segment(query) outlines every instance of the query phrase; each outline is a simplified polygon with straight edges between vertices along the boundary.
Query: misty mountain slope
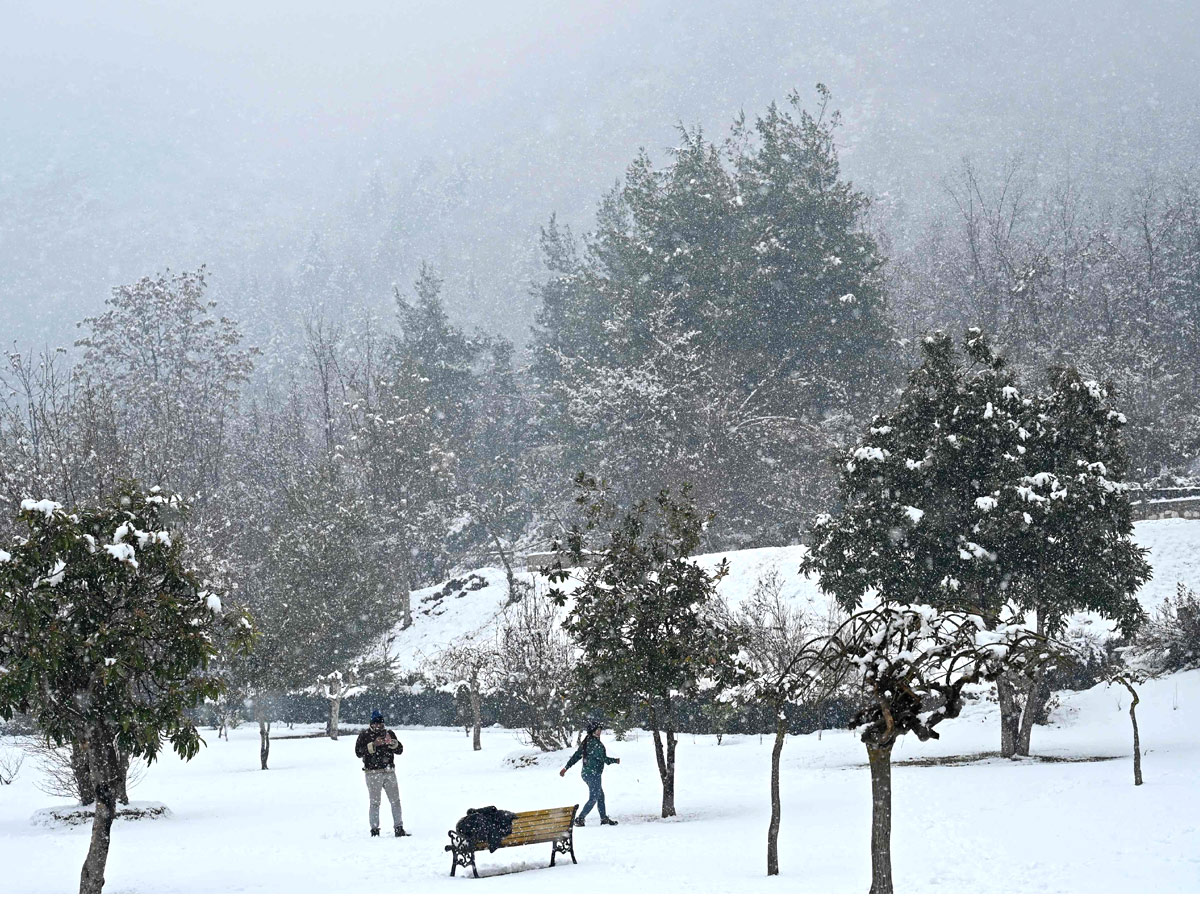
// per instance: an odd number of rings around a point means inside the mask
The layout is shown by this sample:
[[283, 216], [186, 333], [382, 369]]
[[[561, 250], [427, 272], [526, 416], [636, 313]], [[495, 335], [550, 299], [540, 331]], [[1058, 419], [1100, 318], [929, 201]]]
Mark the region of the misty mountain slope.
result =
[[[752, 115], [796, 87], [810, 100], [814, 82], [827, 82], [846, 119], [841, 141], [846, 171], [879, 200], [879, 215], [900, 234], [946, 203], [940, 180], [966, 155], [978, 156], [987, 170], [1018, 153], [1036, 170], [1066, 171], [1101, 192], [1120, 194], [1146, 178], [1192, 167], [1200, 119], [1200, 10], [1190, 3], [965, 4], [944, 0], [918, 6], [874, 0], [829, 4], [775, 0], [759, 3], [695, 2], [475, 4], [462, 16], [433, 3], [361, 5], [353, 15], [316, 2], [247, 6], [226, 1], [185, 9], [126, 2], [89, 15], [86, 5], [17, 3], [5, 12], [6, 51], [0, 59], [0, 335], [23, 342], [69, 343], [73, 322], [98, 310], [110, 287], [159, 270], [212, 266], [214, 291], [260, 342], [307, 310], [387, 305], [390, 284], [409, 285], [422, 258], [446, 272], [453, 312], [471, 323], [523, 340], [532, 314], [527, 284], [537, 273], [537, 229], [554, 211], [578, 228], [587, 227], [598, 200], [642, 145], [663, 162], [679, 122], [720, 135], [740, 109]], [[338, 275], [304, 281], [315, 245]]]

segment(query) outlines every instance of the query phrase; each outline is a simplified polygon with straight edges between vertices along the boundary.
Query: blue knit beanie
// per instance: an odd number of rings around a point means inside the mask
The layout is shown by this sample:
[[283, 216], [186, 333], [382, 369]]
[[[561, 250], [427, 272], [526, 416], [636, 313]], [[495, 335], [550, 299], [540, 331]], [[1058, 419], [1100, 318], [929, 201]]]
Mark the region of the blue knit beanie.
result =
[[371, 724], [378, 723], [383, 723], [384, 719], [383, 714], [377, 709], [372, 711], [370, 722]]

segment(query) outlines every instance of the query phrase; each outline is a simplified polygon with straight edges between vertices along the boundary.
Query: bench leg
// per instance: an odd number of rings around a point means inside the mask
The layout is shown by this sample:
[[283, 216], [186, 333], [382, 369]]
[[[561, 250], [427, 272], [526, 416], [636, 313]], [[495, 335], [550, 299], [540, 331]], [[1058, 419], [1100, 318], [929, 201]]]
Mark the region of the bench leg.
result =
[[567, 845], [573, 864], [577, 864], [574, 851], [573, 840], [574, 825], [579, 808], [579, 804], [575, 804], [572, 814], [571, 821], [571, 825], [567, 834]]
[[569, 835], [554, 841], [553, 846], [551, 862], [552, 867], [555, 863], [555, 857], [558, 853], [569, 854], [574, 864], [577, 864], [573, 847], [573, 837]]
[[470, 863], [475, 878], [479, 877], [475, 865], [475, 856], [474, 847], [454, 832], [448, 832], [452, 844], [446, 846], [445, 850], [452, 853], [452, 866], [450, 874], [453, 878], [459, 865], [465, 866]]

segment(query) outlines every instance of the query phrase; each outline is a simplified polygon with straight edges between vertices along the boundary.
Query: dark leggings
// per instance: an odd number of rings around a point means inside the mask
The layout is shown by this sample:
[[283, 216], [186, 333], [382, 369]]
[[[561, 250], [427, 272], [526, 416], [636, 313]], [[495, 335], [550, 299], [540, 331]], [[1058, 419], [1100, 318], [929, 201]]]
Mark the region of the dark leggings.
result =
[[589, 789], [589, 799], [579, 814], [579, 819], [584, 819], [594, 806], [598, 806], [601, 819], [607, 819], [604, 794], [601, 781], [601, 776], [598, 774], [593, 776], [584, 776], [583, 780]]

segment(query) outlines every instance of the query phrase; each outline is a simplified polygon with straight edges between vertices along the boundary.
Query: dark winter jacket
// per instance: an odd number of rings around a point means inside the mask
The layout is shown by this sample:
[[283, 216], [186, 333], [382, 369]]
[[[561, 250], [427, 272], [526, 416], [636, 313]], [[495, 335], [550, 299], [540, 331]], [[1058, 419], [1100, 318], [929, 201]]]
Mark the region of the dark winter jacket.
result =
[[[389, 729], [376, 732], [369, 728], [360, 733], [357, 739], [355, 749], [356, 755], [363, 760], [364, 770], [368, 771], [388, 769], [394, 769], [394, 757], [403, 752], [403, 747], [397, 739], [395, 747], [388, 747], [381, 743], [375, 743], [377, 739], [383, 740], [384, 734], [396, 740], [396, 734]], [[369, 745], [373, 745], [373, 749], [369, 749]]]
[[482, 842], [487, 844], [490, 852], [495, 852], [505, 837], [511, 834], [513, 820], [517, 814], [504, 810], [500, 810], [493, 806], [476, 809], [472, 808], [456, 823], [455, 830], [458, 835], [473, 845]]
[[588, 735], [566, 764], [565, 768], [569, 769], [582, 758], [582, 778], [587, 779], [601, 776], [605, 765], [614, 763], [618, 760], [606, 756], [606, 752], [603, 744], [598, 737]]

